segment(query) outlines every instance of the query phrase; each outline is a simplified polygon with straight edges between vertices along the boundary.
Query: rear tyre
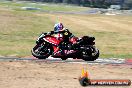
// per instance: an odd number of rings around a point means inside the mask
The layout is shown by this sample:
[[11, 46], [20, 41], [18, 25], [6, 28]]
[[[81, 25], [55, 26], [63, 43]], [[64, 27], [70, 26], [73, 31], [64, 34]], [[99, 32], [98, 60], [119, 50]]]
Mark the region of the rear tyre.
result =
[[83, 60], [88, 61], [92, 61], [96, 60], [99, 56], [99, 50], [97, 49], [96, 53], [93, 55], [89, 56], [85, 56], [84, 55]]
[[65, 57], [60, 58], [63, 60], [64, 60], [68, 59]]
[[52, 49], [53, 50], [51, 46], [49, 45], [51, 44], [46, 43], [42, 43], [40, 44], [35, 46], [31, 51], [32, 55], [37, 58], [40, 59], [45, 59], [49, 57], [52, 53]]

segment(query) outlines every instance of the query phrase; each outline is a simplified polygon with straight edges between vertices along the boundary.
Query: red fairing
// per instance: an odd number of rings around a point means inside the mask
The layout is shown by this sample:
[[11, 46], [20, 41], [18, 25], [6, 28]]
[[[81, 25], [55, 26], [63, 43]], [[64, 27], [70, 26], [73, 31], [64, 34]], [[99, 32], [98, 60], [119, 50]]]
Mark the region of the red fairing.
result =
[[53, 46], [54, 52], [58, 51], [58, 48], [55, 46]]
[[44, 40], [55, 45], [59, 45], [60, 41], [59, 39], [58, 41], [55, 37], [49, 36], [47, 37], [45, 37]]
[[70, 42], [74, 43], [72, 44], [76, 43], [78, 38], [76, 37], [72, 37], [70, 40]]

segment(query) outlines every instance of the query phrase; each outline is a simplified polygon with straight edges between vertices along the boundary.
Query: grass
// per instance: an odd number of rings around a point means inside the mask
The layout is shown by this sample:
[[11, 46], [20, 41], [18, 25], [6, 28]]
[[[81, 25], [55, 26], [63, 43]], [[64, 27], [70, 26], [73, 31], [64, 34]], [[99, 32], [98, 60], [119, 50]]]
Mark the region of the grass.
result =
[[26, 12], [9, 11], [1, 11], [0, 14], [0, 18], [1, 22], [0, 27], [0, 41], [1, 39], [0, 46], [0, 54], [6, 56], [10, 55], [14, 55], [21, 56], [30, 55], [31, 45], [33, 48], [34, 41], [41, 32], [45, 31], [45, 32], [49, 31], [49, 29], [53, 28], [50, 26], [53, 26], [48, 24], [52, 24], [52, 20], [51, 22], [48, 17], [39, 17], [29, 12], [30, 13]]
[[132, 45], [131, 47], [132, 41], [132, 24], [132, 16], [114, 16], [96, 15], [56, 15], [49, 15], [53, 21], [56, 20], [56, 17], [60, 17], [60, 20], [68, 26], [75, 35], [79, 36], [88, 35], [95, 36], [96, 38], [96, 44], [97, 46], [100, 50], [101, 56], [99, 57], [105, 58], [109, 57], [122, 58], [131, 58], [132, 56], [131, 51], [132, 53]]
[[[112, 58], [110, 57], [119, 58], [132, 58], [132, 28], [132, 16], [115, 16], [95, 15], [79, 15], [57, 14], [53, 14], [38, 12], [33, 12], [14, 10], [0, 9], [0, 41], [1, 39], [0, 46], [0, 55], [7, 56], [16, 56], [20, 57], [27, 56], [31, 55], [30, 51], [35, 44], [35, 41], [41, 32], [47, 32], [53, 29], [53, 25], [57, 22], [59, 21], [63, 22], [66, 27], [68, 27], [73, 34], [80, 37], [84, 35], [88, 35], [95, 36], [96, 40], [96, 46], [99, 48], [100, 52], [100, 58]], [[6, 7], [1, 6], [4, 8]]]
[[0, 6], [8, 8], [13, 8], [11, 9], [20, 10], [18, 11], [22, 10], [21, 7], [31, 7], [40, 8], [41, 10], [48, 11], [81, 11], [89, 9], [88, 8], [76, 6], [73, 6], [61, 4], [53, 4], [43, 3], [39, 3], [25, 2], [14, 2], [6, 1], [4, 2], [3, 0], [1, 3], [0, 1]]

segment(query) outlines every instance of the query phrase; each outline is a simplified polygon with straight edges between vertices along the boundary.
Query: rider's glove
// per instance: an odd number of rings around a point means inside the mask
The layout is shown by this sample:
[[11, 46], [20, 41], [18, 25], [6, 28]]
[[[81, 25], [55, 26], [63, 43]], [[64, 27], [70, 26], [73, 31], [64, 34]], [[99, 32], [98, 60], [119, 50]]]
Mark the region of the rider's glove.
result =
[[54, 34], [54, 31], [49, 32], [52, 34], [50, 35]]

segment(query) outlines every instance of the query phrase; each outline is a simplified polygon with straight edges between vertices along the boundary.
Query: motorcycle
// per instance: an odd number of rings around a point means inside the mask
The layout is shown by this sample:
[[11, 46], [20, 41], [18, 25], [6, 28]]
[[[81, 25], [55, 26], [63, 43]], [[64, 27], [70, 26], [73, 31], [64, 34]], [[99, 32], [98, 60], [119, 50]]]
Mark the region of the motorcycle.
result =
[[[62, 60], [66, 60], [67, 58], [71, 58], [75, 59], [76, 58], [80, 58], [86, 61], [92, 61], [96, 60], [99, 56], [99, 51], [95, 46], [95, 41], [94, 43], [95, 38], [94, 37], [84, 36], [80, 38], [76, 37], [73, 37], [68, 40], [68, 42], [64, 42], [64, 40], [60, 40], [56, 38], [57, 37], [51, 35], [47, 33], [42, 33], [39, 37], [36, 42], [36, 44], [31, 51], [32, 55], [37, 58], [40, 59], [45, 59], [49, 57], [50, 56], [56, 58], [61, 58]], [[56, 51], [58, 48], [59, 45], [60, 47], [63, 52], [63, 53], [61, 52], [57, 52], [56, 54]], [[69, 34], [67, 33], [66, 33], [67, 35]]]

